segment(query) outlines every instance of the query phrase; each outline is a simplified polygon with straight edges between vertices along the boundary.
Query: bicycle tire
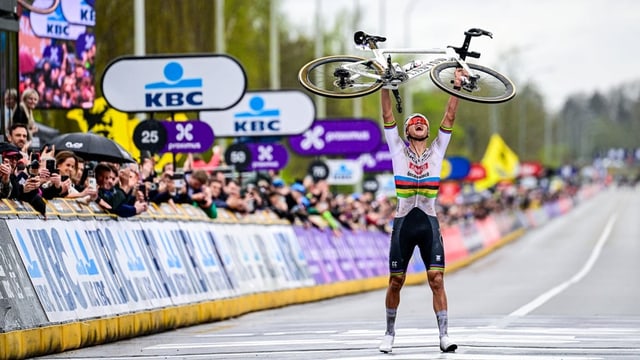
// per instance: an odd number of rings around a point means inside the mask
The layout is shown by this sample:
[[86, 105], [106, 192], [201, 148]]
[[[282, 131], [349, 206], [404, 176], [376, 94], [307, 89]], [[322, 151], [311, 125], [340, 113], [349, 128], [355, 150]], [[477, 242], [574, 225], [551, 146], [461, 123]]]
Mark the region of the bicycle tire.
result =
[[477, 64], [466, 64], [480, 77], [477, 83], [479, 88], [472, 90], [465, 89], [464, 87], [460, 90], [453, 89], [453, 81], [455, 77], [455, 71], [459, 64], [454, 61], [440, 63], [433, 67], [430, 72], [430, 76], [433, 83], [442, 90], [452, 95], [474, 102], [492, 104], [505, 102], [512, 99], [516, 93], [516, 88], [512, 81], [505, 76], [494, 70]]
[[341, 80], [335, 75], [335, 71], [343, 64], [348, 63], [361, 63], [360, 70], [370, 72], [377, 75], [383, 74], [384, 70], [377, 62], [362, 57], [346, 55], [333, 55], [316, 59], [304, 65], [300, 70], [298, 74], [298, 80], [306, 89], [315, 94], [322, 96], [333, 98], [354, 98], [364, 96], [377, 91], [382, 87], [382, 82], [365, 76], [351, 76], [342, 79], [345, 83], [341, 86], [335, 83]]

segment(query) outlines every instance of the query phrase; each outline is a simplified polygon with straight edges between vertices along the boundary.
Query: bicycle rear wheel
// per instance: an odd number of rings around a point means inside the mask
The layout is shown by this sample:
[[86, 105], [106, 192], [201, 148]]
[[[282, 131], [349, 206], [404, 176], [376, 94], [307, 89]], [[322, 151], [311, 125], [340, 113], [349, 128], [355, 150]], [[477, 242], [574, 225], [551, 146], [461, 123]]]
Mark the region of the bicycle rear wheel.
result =
[[464, 87], [460, 90], [453, 89], [453, 81], [455, 78], [455, 71], [458, 66], [458, 62], [453, 61], [441, 63], [435, 66], [431, 69], [430, 76], [435, 85], [444, 91], [452, 95], [471, 101], [482, 103], [498, 103], [505, 102], [513, 98], [516, 93], [515, 86], [512, 81], [505, 76], [492, 69], [476, 64], [467, 64], [479, 77], [475, 88], [469, 89]]
[[380, 89], [382, 85], [381, 81], [348, 70], [342, 67], [342, 65], [349, 64], [356, 64], [356, 69], [360, 72], [378, 75], [382, 74], [384, 70], [379, 64], [369, 59], [356, 56], [342, 55], [335, 55], [316, 59], [308, 63], [301, 68], [298, 74], [298, 80], [304, 87], [313, 93], [326, 97], [339, 98], [352, 98], [359, 97], [370, 94]]

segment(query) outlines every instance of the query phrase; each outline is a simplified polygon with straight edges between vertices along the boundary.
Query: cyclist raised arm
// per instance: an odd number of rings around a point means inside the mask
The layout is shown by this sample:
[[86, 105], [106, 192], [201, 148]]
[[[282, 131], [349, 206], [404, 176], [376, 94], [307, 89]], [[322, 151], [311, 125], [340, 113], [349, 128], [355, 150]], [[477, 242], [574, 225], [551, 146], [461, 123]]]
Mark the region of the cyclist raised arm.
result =
[[[447, 301], [443, 278], [445, 266], [445, 252], [435, 208], [435, 202], [439, 187], [441, 168], [446, 149], [449, 143], [459, 101], [454, 95], [449, 98], [436, 139], [428, 147], [429, 122], [423, 114], [414, 114], [407, 117], [403, 125], [403, 133], [408, 142], [408, 147], [399, 135], [392, 110], [390, 94], [388, 89], [382, 88], [381, 93], [381, 102], [385, 136], [390, 150], [397, 197], [397, 207], [391, 235], [389, 265], [389, 283], [385, 298], [386, 316], [386, 331], [379, 350], [386, 353], [391, 352], [395, 335], [395, 321], [400, 299], [400, 291], [405, 281], [407, 268], [415, 247], [419, 247], [422, 259], [427, 269], [428, 282], [433, 294], [433, 308], [436, 315], [439, 330], [440, 348], [443, 352], [454, 352], [458, 346], [448, 338], [448, 324]], [[460, 89], [465, 71], [458, 68], [455, 73], [454, 88]]]

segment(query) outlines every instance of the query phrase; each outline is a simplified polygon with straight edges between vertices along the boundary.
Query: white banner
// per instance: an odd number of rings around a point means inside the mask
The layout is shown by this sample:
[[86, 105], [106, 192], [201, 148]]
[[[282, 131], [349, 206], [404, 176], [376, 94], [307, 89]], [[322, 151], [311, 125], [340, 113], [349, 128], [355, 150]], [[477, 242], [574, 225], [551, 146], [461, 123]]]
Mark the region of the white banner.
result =
[[330, 160], [326, 160], [326, 163], [329, 168], [329, 176], [326, 181], [331, 185], [352, 185], [360, 183], [363, 177], [363, 166], [358, 160], [338, 159], [334, 159]]

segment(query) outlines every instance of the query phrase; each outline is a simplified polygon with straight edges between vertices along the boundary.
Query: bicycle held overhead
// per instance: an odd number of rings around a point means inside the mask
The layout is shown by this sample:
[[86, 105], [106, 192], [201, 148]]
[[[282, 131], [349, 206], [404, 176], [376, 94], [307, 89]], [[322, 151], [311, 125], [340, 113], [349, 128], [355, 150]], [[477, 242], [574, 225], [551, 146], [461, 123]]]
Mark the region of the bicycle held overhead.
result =
[[[429, 73], [432, 82], [440, 89], [452, 95], [471, 101], [482, 103], [500, 103], [512, 99], [516, 92], [514, 83], [502, 74], [490, 68], [474, 63], [467, 63], [466, 58], [479, 58], [481, 53], [468, 50], [472, 37], [487, 36], [492, 38], [492, 33], [478, 28], [473, 28], [466, 31], [463, 43], [460, 47], [449, 46], [445, 48], [419, 49], [405, 48], [379, 48], [377, 43], [386, 42], [386, 37], [370, 35], [360, 30], [354, 34], [354, 41], [361, 49], [373, 52], [373, 57], [368, 58], [350, 55], [332, 55], [315, 59], [304, 65], [298, 73], [298, 80], [309, 91], [322, 96], [336, 98], [353, 98], [370, 94], [384, 87], [392, 90], [395, 97], [398, 111], [402, 112], [402, 101], [398, 90], [399, 86], [417, 77]], [[460, 88], [453, 86], [455, 70], [461, 67], [470, 75], [464, 79]], [[409, 61], [402, 65], [394, 61], [396, 56], [409, 55]], [[418, 60], [417, 55], [421, 59], [428, 56], [433, 58], [427, 61]]]

